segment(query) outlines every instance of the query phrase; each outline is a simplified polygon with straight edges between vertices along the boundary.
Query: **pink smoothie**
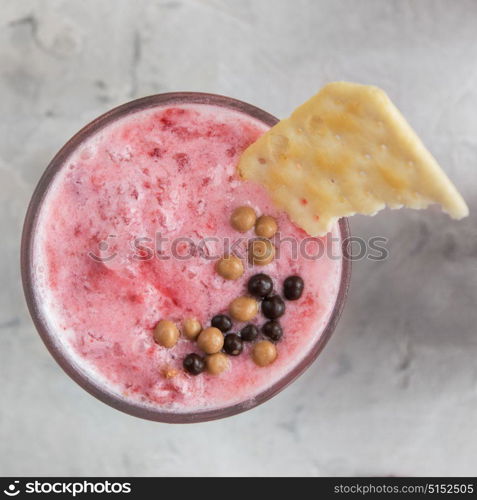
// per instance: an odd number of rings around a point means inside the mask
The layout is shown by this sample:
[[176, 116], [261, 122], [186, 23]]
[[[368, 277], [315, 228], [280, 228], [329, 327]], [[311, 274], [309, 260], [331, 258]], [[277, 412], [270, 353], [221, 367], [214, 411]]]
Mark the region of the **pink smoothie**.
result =
[[[235, 171], [240, 153], [266, 130], [266, 125], [242, 113], [225, 108], [198, 104], [154, 108], [129, 115], [109, 125], [87, 141], [66, 161], [49, 190], [41, 210], [34, 248], [34, 276], [44, 318], [71, 360], [98, 383], [127, 400], [168, 411], [184, 413], [223, 407], [251, 400], [296, 367], [320, 336], [328, 321], [337, 297], [341, 273], [341, 260], [323, 256], [315, 259], [319, 241], [311, 239], [305, 247], [309, 257], [294, 253], [290, 237], [299, 243], [308, 236], [290, 221], [286, 214], [276, 209], [262, 187], [238, 179]], [[207, 327], [214, 315], [225, 312], [233, 299], [245, 293], [248, 277], [262, 271], [271, 276], [279, 293], [287, 275], [301, 275], [306, 283], [302, 299], [286, 303], [286, 313], [281, 319], [284, 335], [277, 344], [278, 358], [272, 365], [261, 368], [252, 363], [249, 342], [240, 356], [230, 358], [232, 368], [216, 377], [205, 372], [195, 377], [183, 371], [182, 362], [187, 353], [200, 352], [195, 343], [181, 337], [175, 348], [165, 349], [154, 342], [152, 332], [159, 319], [170, 319], [180, 324], [185, 317], [195, 316]], [[280, 256], [265, 267], [247, 267], [245, 275], [235, 281], [226, 281], [215, 272], [215, 259], [224, 254], [224, 246], [255, 233], [240, 234], [229, 225], [232, 209], [243, 205], [251, 205], [258, 214], [272, 215], [278, 221], [280, 235], [274, 238]], [[164, 370], [177, 370], [176, 377], [166, 378]], [[161, 239], [160, 249], [153, 246], [158, 234]], [[255, 321], [259, 326], [266, 321], [260, 314]], [[339, 255], [339, 243], [334, 243], [334, 255]], [[236, 322], [232, 331], [237, 331], [244, 325]], [[336, 227], [332, 234], [338, 240], [339, 233]], [[247, 245], [243, 242], [237, 248], [239, 252]], [[279, 245], [277, 238], [288, 239]]]

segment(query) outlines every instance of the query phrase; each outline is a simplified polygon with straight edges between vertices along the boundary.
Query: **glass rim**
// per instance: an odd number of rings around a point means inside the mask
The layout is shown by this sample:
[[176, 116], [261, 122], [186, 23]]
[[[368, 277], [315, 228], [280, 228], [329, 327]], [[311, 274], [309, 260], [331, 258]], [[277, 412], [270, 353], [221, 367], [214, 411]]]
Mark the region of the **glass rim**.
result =
[[166, 423], [195, 423], [209, 421], [232, 416], [253, 408], [265, 402], [280, 392], [300, 376], [315, 360], [324, 348], [336, 327], [345, 303], [351, 275], [351, 260], [346, 258], [345, 243], [350, 236], [349, 224], [346, 218], [341, 218], [338, 223], [342, 249], [340, 285], [334, 305], [328, 321], [320, 336], [298, 364], [269, 387], [251, 398], [225, 407], [185, 412], [167, 411], [157, 407], [125, 399], [82, 371], [72, 363], [71, 358], [59, 342], [55, 341], [55, 332], [51, 331], [42, 316], [39, 302], [33, 282], [33, 251], [35, 232], [41, 207], [50, 186], [56, 174], [60, 171], [68, 157], [88, 138], [109, 124], [132, 113], [155, 107], [179, 104], [207, 104], [231, 109], [245, 114], [271, 127], [279, 121], [276, 117], [259, 108], [237, 99], [215, 94], [195, 92], [172, 92], [152, 95], [131, 101], [116, 107], [101, 115], [86, 125], [69, 139], [49, 163], [37, 184], [30, 201], [25, 217], [21, 241], [20, 262], [23, 288], [28, 308], [34, 324], [43, 342], [52, 356], [70, 378], [92, 395], [104, 403], [116, 409], [139, 418]]

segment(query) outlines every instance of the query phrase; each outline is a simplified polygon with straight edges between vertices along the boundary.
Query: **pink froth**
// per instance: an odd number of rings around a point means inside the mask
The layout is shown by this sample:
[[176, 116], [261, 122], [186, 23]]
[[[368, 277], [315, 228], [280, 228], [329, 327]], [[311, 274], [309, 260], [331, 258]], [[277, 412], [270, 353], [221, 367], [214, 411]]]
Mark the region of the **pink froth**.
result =
[[[281, 238], [293, 238], [300, 242], [307, 236], [275, 207], [266, 192], [258, 185], [240, 181], [234, 170], [241, 152], [267, 129], [263, 124], [235, 111], [204, 105], [188, 105], [169, 108], [157, 108], [133, 114], [107, 127], [86, 142], [66, 163], [57, 176], [42, 208], [35, 246], [35, 269], [42, 269], [37, 278], [37, 293], [42, 296], [43, 311], [59, 338], [85, 370], [122, 396], [172, 411], [189, 412], [201, 409], [222, 407], [253, 398], [295, 367], [319, 337], [331, 313], [336, 299], [341, 270], [340, 260], [324, 256], [318, 259], [293, 256], [291, 243], [281, 243], [279, 258], [264, 268], [248, 268], [242, 278], [234, 282], [226, 281], [216, 274], [213, 257], [222, 254], [225, 240], [231, 245], [243, 236], [232, 229], [229, 223], [230, 212], [237, 206], [250, 205], [260, 214], [272, 215], [278, 219]], [[151, 328], [162, 318], [179, 322], [186, 316], [195, 316], [208, 326], [212, 315], [225, 311], [231, 300], [245, 292], [247, 278], [257, 272], [265, 272], [271, 276], [280, 292], [283, 280], [293, 273], [305, 279], [305, 293], [299, 301], [289, 302], [282, 323], [285, 337], [278, 344], [279, 357], [273, 365], [263, 369], [254, 365], [246, 348], [240, 357], [231, 357], [232, 369], [218, 377], [204, 374], [194, 377], [182, 371], [182, 359], [190, 352], [198, 352], [194, 344], [184, 339], [169, 350], [154, 344]], [[137, 238], [155, 239], [157, 234], [169, 241], [162, 243], [161, 253], [149, 259], [155, 243], [142, 239], [135, 249], [132, 244]], [[165, 368], [177, 369], [181, 374], [168, 380], [161, 374]], [[317, 252], [316, 240], [307, 245], [309, 255]], [[175, 251], [181, 258], [171, 257], [171, 242], [176, 240]], [[99, 263], [91, 254], [103, 258], [115, 254], [114, 258]]]

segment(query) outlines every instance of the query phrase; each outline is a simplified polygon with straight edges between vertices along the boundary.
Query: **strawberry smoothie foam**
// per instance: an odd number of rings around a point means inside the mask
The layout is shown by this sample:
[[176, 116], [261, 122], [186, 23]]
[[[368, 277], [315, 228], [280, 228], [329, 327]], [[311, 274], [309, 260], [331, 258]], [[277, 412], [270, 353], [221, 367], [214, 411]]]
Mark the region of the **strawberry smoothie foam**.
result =
[[[254, 398], [296, 367], [318, 340], [328, 322], [337, 298], [342, 269], [338, 226], [322, 240], [309, 237], [289, 220], [286, 214], [275, 208], [263, 187], [237, 178], [236, 167], [240, 154], [269, 127], [242, 112], [223, 107], [204, 104], [179, 104], [171, 106], [158, 106], [128, 114], [98, 131], [69, 156], [52, 181], [42, 204], [34, 239], [32, 264], [35, 294], [40, 305], [40, 313], [71, 363], [102, 387], [127, 401], [168, 412], [187, 413], [226, 407], [240, 403], [252, 405]], [[277, 344], [278, 359], [266, 368], [255, 365], [250, 356], [251, 343], [247, 342], [241, 355], [230, 357], [230, 369], [216, 376], [204, 372], [197, 376], [189, 375], [182, 367], [183, 357], [192, 352], [200, 353], [196, 343], [182, 336], [172, 349], [155, 344], [152, 332], [159, 319], [169, 319], [180, 325], [185, 317], [197, 317], [206, 328], [214, 315], [226, 312], [232, 300], [245, 293], [248, 277], [261, 272], [268, 274], [279, 292], [286, 277], [292, 275], [302, 276], [305, 284], [303, 296], [298, 301], [286, 301], [286, 312], [280, 320], [285, 334]], [[246, 259], [246, 238], [254, 238], [253, 229], [244, 235], [231, 228], [230, 216], [235, 207], [249, 205], [258, 213], [276, 217], [280, 232], [272, 239], [278, 250], [277, 258], [265, 266], [251, 266]], [[235, 281], [227, 281], [217, 274], [214, 263], [234, 244], [236, 252], [244, 257], [245, 274]], [[333, 258], [326, 254], [315, 259], [318, 249], [330, 244], [332, 235]], [[260, 313], [253, 321], [260, 327], [266, 320]], [[245, 325], [235, 321], [232, 332], [237, 332]]]

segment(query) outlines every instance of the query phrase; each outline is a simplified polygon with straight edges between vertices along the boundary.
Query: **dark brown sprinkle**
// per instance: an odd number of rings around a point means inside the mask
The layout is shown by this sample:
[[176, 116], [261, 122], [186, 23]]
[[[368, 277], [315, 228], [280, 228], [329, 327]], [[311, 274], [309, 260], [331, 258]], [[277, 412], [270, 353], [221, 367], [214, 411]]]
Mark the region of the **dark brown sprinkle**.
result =
[[287, 300], [298, 300], [302, 295], [304, 288], [304, 283], [303, 279], [299, 276], [290, 276], [285, 279], [283, 287], [283, 294]]
[[183, 364], [185, 370], [192, 375], [198, 375], [204, 371], [205, 367], [205, 362], [203, 358], [197, 354], [192, 353], [187, 355], [184, 359]]
[[211, 321], [211, 325], [214, 327], [218, 328], [220, 330], [224, 333], [228, 331], [232, 328], [232, 321], [230, 317], [226, 315], [222, 314], [221, 314], [214, 316]]
[[244, 327], [240, 330], [240, 335], [243, 341], [248, 341], [246, 342], [254, 341], [258, 336], [259, 332], [258, 327], [252, 324], [249, 324]]
[[243, 347], [243, 343], [240, 337], [236, 334], [231, 334], [225, 335], [224, 345], [224, 349], [227, 354], [234, 356], [241, 354]]
[[267, 322], [262, 326], [262, 331], [264, 335], [265, 335], [269, 338], [274, 341], [279, 341], [281, 338], [283, 334], [283, 330], [278, 320], [271, 320]]
[[247, 287], [250, 294], [257, 297], [264, 297], [268, 295], [272, 292], [273, 288], [273, 283], [271, 278], [267, 275], [263, 273], [258, 274], [254, 275], [249, 279]]
[[279, 295], [274, 295], [269, 297], [265, 297], [262, 303], [261, 309], [264, 316], [270, 319], [276, 319], [280, 317], [284, 314], [285, 310], [285, 304]]

